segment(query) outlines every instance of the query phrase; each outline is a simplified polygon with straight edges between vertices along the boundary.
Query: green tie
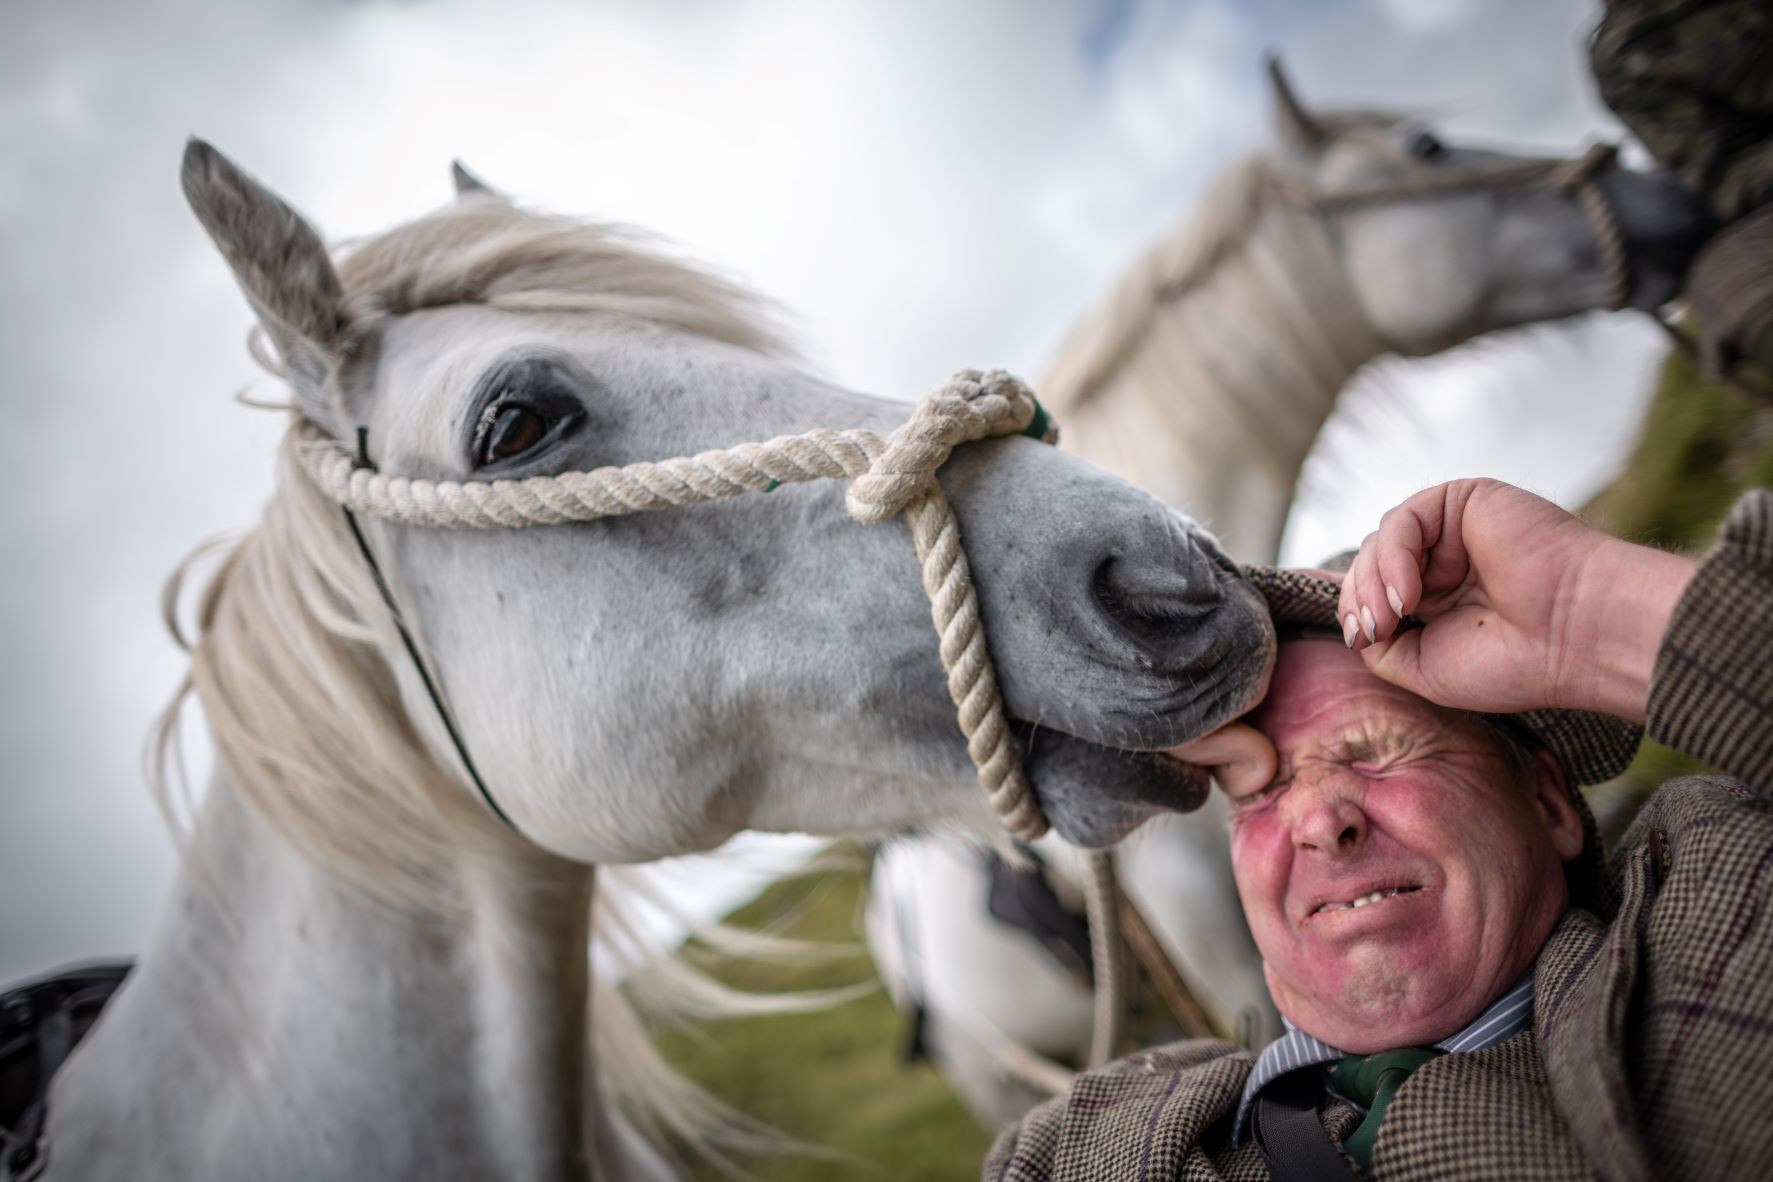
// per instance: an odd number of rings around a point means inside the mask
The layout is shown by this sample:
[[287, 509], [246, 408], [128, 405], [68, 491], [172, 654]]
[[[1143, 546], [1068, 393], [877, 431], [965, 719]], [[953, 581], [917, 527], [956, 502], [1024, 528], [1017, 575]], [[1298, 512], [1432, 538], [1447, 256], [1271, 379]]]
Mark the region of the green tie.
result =
[[1370, 1168], [1372, 1149], [1386, 1109], [1398, 1090], [1411, 1073], [1443, 1052], [1435, 1049], [1403, 1048], [1366, 1056], [1346, 1056], [1332, 1065], [1325, 1064], [1327, 1077], [1339, 1094], [1367, 1109], [1366, 1116], [1358, 1127], [1344, 1142], [1344, 1147], [1364, 1169]]

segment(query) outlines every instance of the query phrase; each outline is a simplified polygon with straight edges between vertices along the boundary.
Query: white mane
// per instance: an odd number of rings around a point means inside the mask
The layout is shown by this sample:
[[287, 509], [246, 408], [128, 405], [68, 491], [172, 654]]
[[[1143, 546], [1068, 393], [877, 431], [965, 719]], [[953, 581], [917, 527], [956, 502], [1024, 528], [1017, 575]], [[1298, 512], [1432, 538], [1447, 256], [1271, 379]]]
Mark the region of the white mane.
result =
[[[1238, 162], [1211, 186], [1194, 215], [1142, 254], [1061, 345], [1039, 389], [1062, 423], [1067, 447], [1177, 506], [1220, 534], [1234, 558], [1271, 561], [1297, 472], [1344, 382], [1363, 363], [1385, 351], [1355, 297], [1322, 214], [1295, 197], [1300, 183], [1269, 158], [1257, 155]], [[1393, 124], [1388, 114], [1355, 113], [1327, 117], [1335, 135]]]
[[[463, 904], [435, 867], [483, 856], [487, 870], [546, 878], [554, 858], [530, 847], [513, 859], [517, 838], [489, 815], [452, 766], [441, 765], [409, 716], [385, 654], [400, 651], [395, 627], [338, 508], [303, 475], [294, 453], [296, 421], [281, 448], [275, 490], [258, 525], [233, 544], [201, 593], [187, 679], [161, 718], [150, 743], [151, 784], [169, 819], [186, 813], [178, 739], [179, 714], [192, 691], [200, 698], [220, 762], [255, 812], [294, 847], [391, 906], [453, 918]], [[338, 268], [346, 287], [351, 345], [342, 361], [347, 374], [387, 319], [428, 307], [462, 303], [612, 312], [767, 353], [786, 352], [754, 296], [641, 245], [633, 232], [529, 215], [491, 198], [477, 197], [364, 242], [347, 253]], [[783, 1147], [784, 1138], [748, 1120], [673, 1072], [654, 1049], [622, 989], [598, 973], [592, 989], [590, 1035], [602, 1086], [637, 1127], [661, 1144], [674, 1141], [719, 1162], [731, 1153]], [[598, 871], [591, 930], [610, 958], [646, 986], [632, 992], [654, 1015], [676, 1018], [817, 1009], [854, 996], [848, 991], [759, 996], [730, 990], [684, 964], [647, 952], [630, 917], [636, 879], [608, 866]], [[713, 925], [694, 929], [704, 940], [755, 955], [804, 956], [805, 944], [748, 934], [742, 940]], [[168, 624], [183, 645], [173, 613], [189, 559], [167, 586]]]
[[[1085, 315], [1060, 346], [1041, 386], [1041, 396], [1058, 412], [1078, 406], [1098, 392], [1142, 345], [1154, 328], [1162, 331], [1161, 312], [1215, 277], [1223, 266], [1234, 265], [1253, 241], [1255, 227], [1297, 189], [1297, 183], [1265, 153], [1253, 153], [1240, 159], [1212, 182], [1187, 217], [1149, 248], [1118, 278], [1108, 294]], [[1367, 131], [1382, 131], [1396, 126], [1407, 117], [1384, 111], [1350, 110], [1313, 113], [1318, 125], [1329, 138]]]
[[1094, 308], [1073, 328], [1060, 347], [1039, 391], [1056, 412], [1067, 411], [1090, 398], [1152, 329], [1155, 316], [1164, 303], [1204, 280], [1241, 246], [1272, 195], [1274, 170], [1263, 155], [1250, 155], [1237, 162], [1211, 184], [1191, 216], [1169, 234], [1145, 250]]

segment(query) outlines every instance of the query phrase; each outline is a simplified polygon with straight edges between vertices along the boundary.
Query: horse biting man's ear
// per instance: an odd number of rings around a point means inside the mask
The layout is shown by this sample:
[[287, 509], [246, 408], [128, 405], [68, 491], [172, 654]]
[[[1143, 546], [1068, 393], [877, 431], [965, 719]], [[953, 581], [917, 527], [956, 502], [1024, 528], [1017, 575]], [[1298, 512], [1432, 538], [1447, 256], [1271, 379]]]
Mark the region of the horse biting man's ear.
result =
[[192, 138], [186, 145], [180, 179], [191, 208], [222, 254], [278, 353], [306, 416], [336, 436], [336, 416], [326, 390], [346, 338], [343, 288], [322, 238], [297, 212], [202, 139]]

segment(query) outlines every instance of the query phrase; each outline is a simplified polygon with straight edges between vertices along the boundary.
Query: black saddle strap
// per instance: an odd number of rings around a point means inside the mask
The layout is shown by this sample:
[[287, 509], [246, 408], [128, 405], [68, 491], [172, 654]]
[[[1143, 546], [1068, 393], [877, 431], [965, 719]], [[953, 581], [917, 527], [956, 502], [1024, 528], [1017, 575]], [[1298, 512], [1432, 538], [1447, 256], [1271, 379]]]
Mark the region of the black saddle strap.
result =
[[1252, 1116], [1254, 1136], [1275, 1182], [1359, 1182], [1361, 1177], [1332, 1142], [1318, 1115], [1318, 1100], [1324, 1091], [1310, 1069], [1284, 1075], [1267, 1086], [1255, 1101]]
[[103, 962], [66, 970], [0, 992], [0, 1179], [19, 1180], [34, 1178], [43, 1170], [48, 1152], [44, 1134], [47, 1117], [47, 1100], [52, 1079], [98, 1017], [131, 968], [130, 962]]
[[987, 907], [991, 917], [1033, 935], [1045, 952], [1066, 971], [1077, 974], [1094, 986], [1094, 968], [1087, 917], [1067, 908], [1044, 874], [1044, 864], [1037, 851], [1022, 846], [1030, 864], [1026, 869], [1015, 867], [994, 852], [984, 851], [990, 874]]

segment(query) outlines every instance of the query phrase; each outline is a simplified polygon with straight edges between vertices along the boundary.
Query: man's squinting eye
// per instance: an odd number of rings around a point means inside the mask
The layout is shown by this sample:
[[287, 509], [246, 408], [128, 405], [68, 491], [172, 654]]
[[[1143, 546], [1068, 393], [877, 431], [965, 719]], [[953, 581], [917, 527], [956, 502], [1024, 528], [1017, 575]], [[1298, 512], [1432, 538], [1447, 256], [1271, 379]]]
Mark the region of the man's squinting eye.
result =
[[478, 466], [485, 466], [521, 456], [543, 442], [550, 434], [550, 422], [543, 412], [526, 404], [514, 402], [503, 402], [490, 405], [482, 417], [475, 439], [474, 452]]
[[1243, 786], [1230, 792], [1233, 811], [1252, 811], [1274, 797], [1290, 783], [1290, 777], [1283, 779], [1278, 777], [1265, 783], [1249, 786]]

